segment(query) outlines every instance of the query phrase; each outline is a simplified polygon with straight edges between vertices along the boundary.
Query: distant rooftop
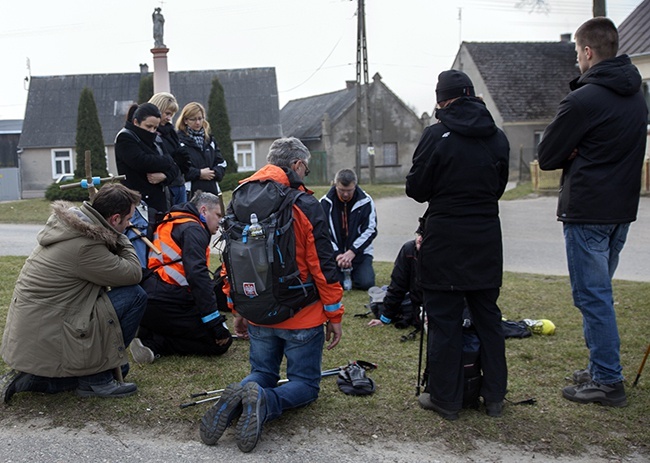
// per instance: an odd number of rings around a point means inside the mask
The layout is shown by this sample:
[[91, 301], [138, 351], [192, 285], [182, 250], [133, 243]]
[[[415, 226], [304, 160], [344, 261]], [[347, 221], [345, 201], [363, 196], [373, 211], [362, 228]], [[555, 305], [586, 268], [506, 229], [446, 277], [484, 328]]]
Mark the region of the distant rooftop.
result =
[[20, 134], [22, 130], [23, 123], [23, 119], [8, 119], [6, 120], [0, 120], [0, 134]]

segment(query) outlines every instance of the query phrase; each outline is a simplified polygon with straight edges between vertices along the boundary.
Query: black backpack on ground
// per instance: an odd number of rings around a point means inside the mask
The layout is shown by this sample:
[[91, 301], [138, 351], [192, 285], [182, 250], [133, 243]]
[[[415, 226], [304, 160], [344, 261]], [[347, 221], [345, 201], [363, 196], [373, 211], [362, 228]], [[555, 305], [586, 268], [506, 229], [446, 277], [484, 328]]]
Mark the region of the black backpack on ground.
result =
[[[476, 332], [469, 318], [469, 313], [466, 309], [463, 327], [463, 344], [462, 361], [464, 378], [463, 387], [463, 408], [479, 409], [480, 404], [480, 392], [482, 380], [482, 373], [480, 359], [480, 341]], [[428, 366], [425, 370], [421, 384], [426, 387], [429, 375]]]
[[[249, 181], [238, 186], [233, 192], [227, 213], [222, 222], [222, 236], [225, 241], [223, 256], [230, 285], [230, 294], [235, 310], [245, 318], [257, 324], [268, 325], [279, 323], [295, 315], [300, 309], [317, 301], [319, 297], [313, 281], [302, 282], [296, 260], [295, 234], [293, 227], [293, 205], [303, 192], [271, 180], [259, 181]], [[250, 233], [251, 214], [255, 214], [262, 230], [261, 234]]]

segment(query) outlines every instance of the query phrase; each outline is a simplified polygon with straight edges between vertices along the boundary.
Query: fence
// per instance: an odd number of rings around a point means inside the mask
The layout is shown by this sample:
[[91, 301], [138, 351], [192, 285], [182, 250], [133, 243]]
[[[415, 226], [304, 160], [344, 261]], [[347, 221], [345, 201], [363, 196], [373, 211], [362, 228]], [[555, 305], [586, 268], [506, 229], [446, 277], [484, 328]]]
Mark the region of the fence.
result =
[[[562, 172], [561, 170], [548, 171], [544, 171], [539, 168], [539, 164], [537, 160], [530, 162], [530, 171], [533, 190], [539, 192], [543, 192], [558, 191]], [[650, 193], [650, 159], [646, 158], [643, 163], [641, 189], [641, 193]]]

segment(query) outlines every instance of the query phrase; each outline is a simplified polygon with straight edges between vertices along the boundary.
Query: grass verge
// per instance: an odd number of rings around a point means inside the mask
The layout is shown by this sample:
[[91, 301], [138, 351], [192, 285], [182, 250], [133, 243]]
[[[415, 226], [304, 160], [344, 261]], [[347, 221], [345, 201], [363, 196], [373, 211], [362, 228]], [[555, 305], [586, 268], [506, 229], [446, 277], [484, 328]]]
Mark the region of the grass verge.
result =
[[[419, 345], [417, 341], [400, 342], [400, 337], [408, 332], [391, 326], [367, 328], [367, 319], [353, 316], [366, 313], [367, 293], [354, 290], [345, 294], [344, 336], [338, 348], [324, 353], [323, 370], [344, 365], [350, 360], [360, 359], [378, 363], [380, 368], [368, 374], [377, 382], [376, 394], [365, 397], [346, 396], [338, 390], [334, 377], [323, 378], [320, 399], [306, 409], [287, 413], [267, 427], [265, 432], [293, 434], [297, 428], [324, 429], [345, 433], [361, 444], [375, 439], [426, 442], [442, 439], [452, 450], [461, 453], [473, 450], [479, 440], [514, 445], [526, 450], [549, 455], [577, 455], [589, 448], [596, 447], [609, 457], [620, 458], [633, 451], [646, 452], [650, 437], [649, 408], [650, 370], [646, 370], [636, 388], [631, 387], [649, 340], [646, 328], [649, 314], [650, 284], [615, 280], [615, 298], [622, 341], [622, 361], [628, 380], [627, 388], [629, 407], [621, 409], [579, 405], [563, 400], [560, 391], [573, 370], [586, 366], [587, 354], [582, 335], [580, 313], [572, 306], [568, 278], [560, 277], [506, 273], [499, 302], [505, 317], [513, 320], [548, 318], [557, 325], [556, 335], [507, 340], [510, 401], [536, 398], [536, 405], [506, 405], [503, 418], [491, 419], [482, 411], [467, 410], [462, 412], [460, 420], [452, 423], [418, 407], [415, 395]], [[248, 343], [237, 340], [228, 353], [220, 358], [178, 357], [163, 358], [150, 365], [133, 365], [128, 378], [138, 384], [139, 392], [135, 396], [118, 400], [82, 399], [69, 392], [53, 396], [26, 393], [15, 396], [0, 417], [1, 424], [34, 419], [47, 419], [54, 425], [77, 428], [90, 421], [97, 421], [108, 427], [119, 422], [121, 426], [155, 430], [156, 434], [196, 439], [198, 422], [211, 403], [180, 409], [179, 404], [190, 401], [190, 393], [221, 388], [242, 378], [248, 371]], [[25, 258], [17, 257], [0, 257], [0, 329], [4, 329], [6, 313], [15, 280]], [[387, 284], [391, 263], [376, 263], [377, 284]], [[0, 372], [6, 371], [8, 366], [1, 364]]]

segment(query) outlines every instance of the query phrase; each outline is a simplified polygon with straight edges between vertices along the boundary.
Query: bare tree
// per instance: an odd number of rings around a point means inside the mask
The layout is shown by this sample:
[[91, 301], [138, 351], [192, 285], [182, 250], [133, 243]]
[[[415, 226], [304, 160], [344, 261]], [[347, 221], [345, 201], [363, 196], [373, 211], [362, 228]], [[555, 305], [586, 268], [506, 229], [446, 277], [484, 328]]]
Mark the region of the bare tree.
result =
[[[536, 11], [540, 12], [549, 13], [551, 9], [549, 3], [550, 0], [521, 0], [516, 3], [515, 8], [530, 8], [530, 12], [534, 12]], [[606, 0], [593, 0], [592, 9], [593, 15], [594, 17], [601, 16], [606, 16]]]

